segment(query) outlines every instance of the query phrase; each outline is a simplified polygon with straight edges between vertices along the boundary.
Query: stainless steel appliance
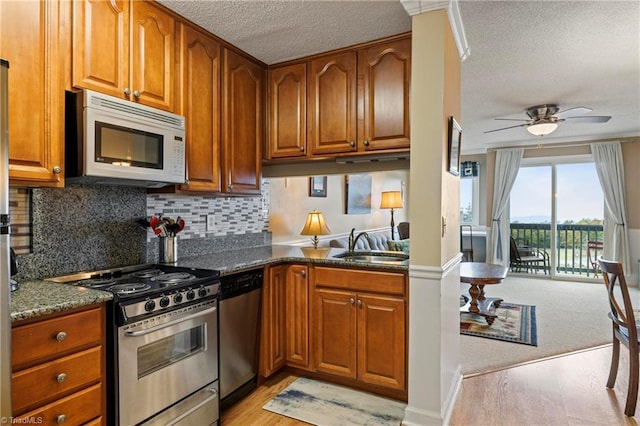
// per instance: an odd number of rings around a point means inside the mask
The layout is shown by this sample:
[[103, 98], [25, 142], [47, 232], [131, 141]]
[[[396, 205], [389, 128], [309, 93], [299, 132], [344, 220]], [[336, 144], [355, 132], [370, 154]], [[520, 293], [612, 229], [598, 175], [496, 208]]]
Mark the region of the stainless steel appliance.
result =
[[221, 282], [220, 305], [220, 391], [222, 408], [229, 406], [256, 387], [258, 351], [258, 338], [261, 292], [263, 281], [263, 274], [261, 270], [241, 273], [222, 277]]
[[65, 159], [66, 167], [65, 178], [70, 182], [77, 181], [91, 183], [119, 184], [135, 186], [160, 187], [175, 183], [185, 183], [185, 120], [182, 116], [88, 90], [78, 92], [66, 92], [65, 134]]
[[215, 271], [162, 265], [139, 265], [130, 267], [83, 273], [50, 279], [59, 282], [70, 282], [85, 287], [109, 291], [115, 295], [109, 310], [107, 371], [111, 374], [107, 381], [109, 414], [109, 424], [128, 425], [158, 425], [179, 424], [202, 425], [217, 424], [219, 416], [218, 363], [218, 297], [220, 289], [219, 272]]
[[9, 203], [9, 186], [8, 161], [9, 157], [8, 146], [8, 73], [9, 65], [6, 60], [0, 58], [0, 349], [0, 421], [12, 416], [11, 401], [11, 332], [10, 309], [10, 247], [9, 234], [10, 230]]

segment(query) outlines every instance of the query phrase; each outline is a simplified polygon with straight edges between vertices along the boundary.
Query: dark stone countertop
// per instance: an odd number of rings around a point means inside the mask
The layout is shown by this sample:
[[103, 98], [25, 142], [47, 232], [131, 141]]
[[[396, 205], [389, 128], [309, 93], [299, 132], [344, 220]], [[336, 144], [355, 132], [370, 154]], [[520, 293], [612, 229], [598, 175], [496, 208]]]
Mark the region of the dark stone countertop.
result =
[[[175, 266], [219, 270], [222, 276], [262, 267], [268, 264], [295, 262], [329, 266], [404, 272], [408, 270], [409, 260], [398, 263], [379, 263], [357, 262], [332, 257], [347, 251], [343, 249], [302, 247], [279, 245], [271, 245], [227, 251], [179, 259]], [[20, 282], [20, 289], [11, 294], [11, 322], [37, 317], [93, 304], [105, 302], [112, 299], [111, 293], [72, 285], [39, 280]]]
[[205, 255], [183, 258], [179, 258], [176, 266], [219, 270], [223, 276], [247, 270], [259, 268], [269, 264], [301, 262], [317, 265], [323, 265], [337, 267], [346, 267], [350, 268], [384, 270], [402, 272], [408, 271], [409, 260], [398, 263], [382, 263], [358, 262], [332, 257], [346, 252], [346, 249], [323, 247], [317, 248], [280, 245], [270, 245], [215, 253]]
[[18, 290], [11, 293], [11, 319], [12, 323], [18, 321], [64, 311], [84, 306], [106, 302], [112, 299], [112, 293], [80, 287], [71, 285], [39, 280], [22, 281]]

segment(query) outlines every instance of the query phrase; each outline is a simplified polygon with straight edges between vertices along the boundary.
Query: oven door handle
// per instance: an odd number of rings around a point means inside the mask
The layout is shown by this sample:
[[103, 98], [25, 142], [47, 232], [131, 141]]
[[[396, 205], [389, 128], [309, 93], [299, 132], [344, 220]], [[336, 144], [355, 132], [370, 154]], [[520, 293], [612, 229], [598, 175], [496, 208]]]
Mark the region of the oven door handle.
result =
[[169, 327], [174, 326], [178, 322], [182, 322], [187, 321], [215, 312], [218, 308], [214, 307], [190, 315], [185, 317], [170, 321], [164, 324], [156, 326], [142, 330], [134, 331], [128, 331], [123, 334], [127, 337], [136, 337], [141, 336]]
[[207, 388], [206, 391], [210, 391], [211, 395], [203, 401], [193, 407], [184, 413], [183, 413], [165, 425], [168, 426], [173, 426], [177, 424], [182, 420], [186, 418], [199, 409], [209, 403], [213, 400], [217, 399], [218, 395], [216, 388]]

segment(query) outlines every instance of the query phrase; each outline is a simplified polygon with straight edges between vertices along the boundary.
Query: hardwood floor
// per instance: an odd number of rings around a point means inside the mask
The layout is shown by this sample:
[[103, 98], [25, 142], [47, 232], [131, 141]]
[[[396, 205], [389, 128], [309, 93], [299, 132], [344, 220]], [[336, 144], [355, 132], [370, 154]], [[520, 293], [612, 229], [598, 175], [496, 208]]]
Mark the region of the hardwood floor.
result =
[[[609, 390], [605, 387], [610, 365], [611, 347], [607, 346], [481, 375], [465, 378], [450, 421], [450, 425], [479, 426], [492, 426], [509, 425], [530, 426], [547, 425], [551, 426], [570, 425], [637, 425], [640, 414], [640, 403], [635, 417], [629, 418], [624, 415], [628, 369], [628, 351], [621, 347], [621, 359], [615, 389]], [[262, 406], [297, 378], [290, 373], [280, 373], [267, 381], [246, 398], [224, 412], [221, 419], [221, 425], [303, 425], [304, 423], [263, 410]]]

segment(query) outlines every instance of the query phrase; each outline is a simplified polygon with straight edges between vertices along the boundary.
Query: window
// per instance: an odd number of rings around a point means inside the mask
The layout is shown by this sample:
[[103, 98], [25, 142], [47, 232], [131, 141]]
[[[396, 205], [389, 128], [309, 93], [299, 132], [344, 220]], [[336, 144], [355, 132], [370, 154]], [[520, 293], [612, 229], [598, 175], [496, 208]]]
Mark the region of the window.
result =
[[479, 224], [479, 187], [478, 176], [473, 177], [463, 178], [460, 179], [460, 223], [476, 226]]

